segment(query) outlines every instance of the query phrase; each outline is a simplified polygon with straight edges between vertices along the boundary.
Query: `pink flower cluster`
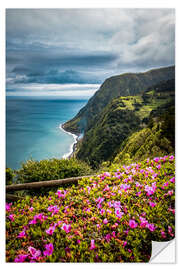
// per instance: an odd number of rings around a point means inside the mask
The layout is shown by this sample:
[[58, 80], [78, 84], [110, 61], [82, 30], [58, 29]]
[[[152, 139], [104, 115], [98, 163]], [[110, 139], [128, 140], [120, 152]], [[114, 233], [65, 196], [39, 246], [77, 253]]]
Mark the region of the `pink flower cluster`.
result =
[[69, 233], [71, 230], [71, 225], [70, 225], [63, 223], [62, 227], [60, 228], [63, 230], [67, 233]]
[[43, 252], [44, 256], [48, 256], [52, 255], [54, 248], [53, 244], [51, 243], [47, 244], [45, 246], [45, 251]]
[[145, 185], [145, 191], [147, 192], [146, 195], [149, 196], [153, 195], [156, 190], [157, 186], [156, 188], [156, 182], [155, 182], [151, 184], [153, 185], [151, 186]]
[[36, 224], [38, 220], [42, 223], [44, 221], [48, 218], [48, 217], [43, 214], [44, 213], [40, 213], [36, 215], [32, 218], [34, 219], [30, 221], [29, 224], [31, 225], [32, 224]]
[[58, 213], [59, 211], [59, 209], [57, 205], [52, 206], [54, 205], [52, 205], [48, 207], [47, 210], [51, 212], [52, 212], [53, 215]]
[[58, 198], [63, 198], [64, 199], [66, 197], [67, 193], [67, 191], [63, 190], [57, 190], [56, 196], [57, 194]]

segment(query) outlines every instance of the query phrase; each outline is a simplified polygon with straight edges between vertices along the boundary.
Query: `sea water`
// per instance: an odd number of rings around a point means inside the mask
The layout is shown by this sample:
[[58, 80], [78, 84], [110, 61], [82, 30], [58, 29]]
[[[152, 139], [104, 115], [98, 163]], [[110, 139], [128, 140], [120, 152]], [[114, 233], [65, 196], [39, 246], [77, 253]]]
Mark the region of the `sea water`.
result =
[[78, 112], [87, 102], [87, 100], [71, 100], [61, 99], [57, 97], [20, 97], [10, 96], [6, 98], [6, 166], [15, 169], [20, 168], [22, 162], [24, 162], [30, 159], [39, 160], [50, 158], [58, 158], [67, 157], [72, 150], [72, 146], [76, 139], [76, 137], [69, 133], [65, 132], [61, 129], [61, 124], [73, 118]]

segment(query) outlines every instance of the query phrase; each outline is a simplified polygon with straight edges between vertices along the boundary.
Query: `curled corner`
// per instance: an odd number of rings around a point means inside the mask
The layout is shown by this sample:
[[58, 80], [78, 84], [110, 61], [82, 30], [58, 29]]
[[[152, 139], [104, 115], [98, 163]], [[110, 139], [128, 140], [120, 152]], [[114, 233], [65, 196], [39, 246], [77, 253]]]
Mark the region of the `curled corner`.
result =
[[175, 239], [173, 239], [173, 240], [165, 242], [160, 242], [152, 241], [152, 248], [151, 257], [149, 262], [152, 263], [175, 263]]

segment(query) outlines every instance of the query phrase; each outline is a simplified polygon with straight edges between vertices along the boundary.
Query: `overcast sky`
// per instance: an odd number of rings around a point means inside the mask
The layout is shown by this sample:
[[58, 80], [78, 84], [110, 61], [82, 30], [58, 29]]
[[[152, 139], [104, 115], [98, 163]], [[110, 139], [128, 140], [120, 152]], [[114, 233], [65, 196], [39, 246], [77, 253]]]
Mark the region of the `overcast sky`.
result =
[[[49, 91], [60, 92], [69, 91], [69, 88], [64, 84], [72, 84], [73, 91], [95, 91], [102, 82], [108, 77], [126, 72], [141, 72], [152, 68], [173, 65], [175, 61], [175, 11], [172, 9], [6, 9], [6, 37], [7, 43], [6, 47], [7, 69], [6, 75], [7, 79], [7, 87], [11, 92], [15, 90], [22, 91], [27, 91], [29, 88], [35, 92], [40, 91], [45, 94]], [[86, 85], [83, 89], [82, 84]]]

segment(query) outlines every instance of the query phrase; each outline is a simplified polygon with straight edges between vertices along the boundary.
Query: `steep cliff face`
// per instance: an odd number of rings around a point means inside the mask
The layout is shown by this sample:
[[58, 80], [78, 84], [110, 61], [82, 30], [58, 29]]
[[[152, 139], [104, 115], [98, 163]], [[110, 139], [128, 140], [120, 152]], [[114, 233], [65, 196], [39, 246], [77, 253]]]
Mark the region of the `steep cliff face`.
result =
[[[136, 156], [140, 159], [141, 155], [146, 157], [144, 152], [148, 152], [148, 157], [155, 154], [168, 153], [168, 148], [171, 153], [174, 148], [173, 144], [174, 132], [174, 112], [172, 108], [174, 107], [174, 80], [170, 80], [160, 83], [149, 89], [141, 95], [121, 97], [113, 99], [102, 111], [100, 117], [96, 122], [85, 134], [77, 153], [77, 157], [90, 163], [92, 167], [96, 167], [101, 163], [108, 160], [112, 161], [119, 151], [122, 151], [122, 155], [119, 155], [121, 160], [127, 151], [123, 151], [124, 147], [128, 149], [127, 153], [130, 152], [128, 145], [131, 141], [131, 147], [137, 150], [137, 155], [133, 158], [136, 159]], [[141, 137], [144, 137], [145, 143], [144, 148], [140, 146]], [[140, 132], [138, 136], [135, 133], [145, 128], [144, 132]], [[126, 144], [124, 143], [131, 135], [131, 139]], [[141, 150], [138, 151], [137, 147], [138, 143]], [[132, 150], [131, 156], [133, 157], [133, 153], [136, 150]], [[150, 137], [146, 141], [146, 135]], [[134, 136], [138, 139], [133, 141]]]
[[104, 81], [100, 88], [95, 94], [89, 101], [85, 107], [81, 109], [77, 115], [71, 120], [67, 122], [63, 125], [63, 128], [68, 131], [75, 133], [80, 133], [88, 131], [92, 127], [93, 127], [98, 120], [103, 110], [107, 104], [111, 102], [115, 98], [125, 96], [135, 96], [143, 92], [153, 85], [166, 80], [173, 79], [175, 76], [175, 66], [163, 68], [158, 69], [154, 69], [144, 73], [128, 73], [116, 76], [111, 77]]

